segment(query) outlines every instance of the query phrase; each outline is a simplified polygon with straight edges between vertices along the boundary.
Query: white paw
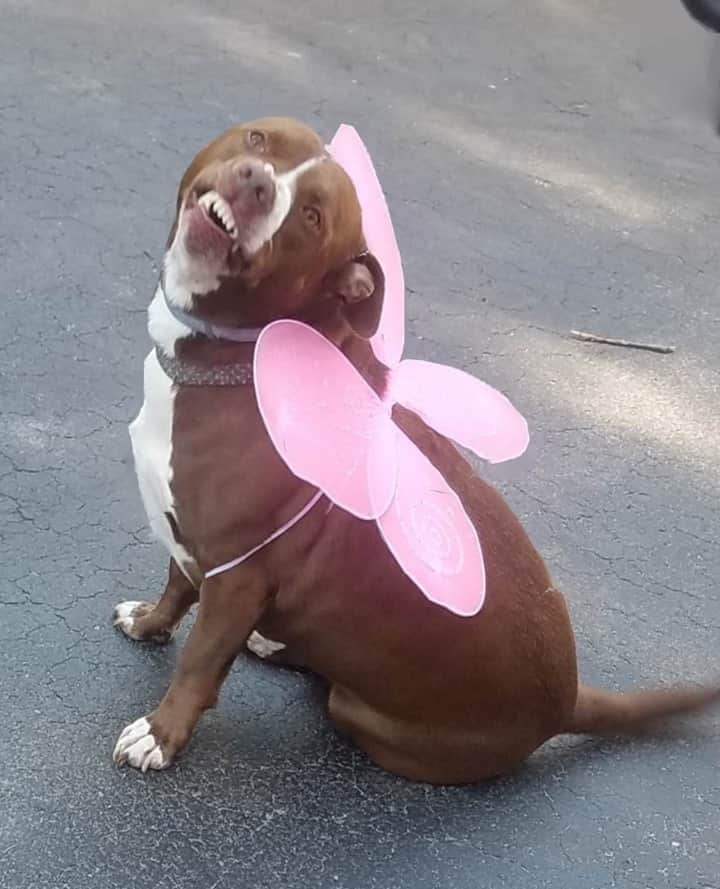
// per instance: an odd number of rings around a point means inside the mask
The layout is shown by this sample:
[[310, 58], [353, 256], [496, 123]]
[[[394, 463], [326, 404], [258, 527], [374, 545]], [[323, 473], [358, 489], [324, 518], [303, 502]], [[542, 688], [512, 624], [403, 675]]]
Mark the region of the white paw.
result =
[[268, 639], [264, 637], [256, 631], [253, 631], [246, 642], [247, 647], [253, 654], [262, 659], [266, 659], [286, 648], [285, 644]]
[[139, 640], [139, 636], [134, 634], [134, 624], [136, 614], [144, 607], [149, 607], [149, 603], [138, 601], [123, 601], [116, 606], [113, 613], [113, 625], [121, 630], [124, 634], [133, 639]]
[[145, 772], [149, 769], [161, 770], [167, 768], [170, 764], [170, 760], [166, 759], [161, 747], [153, 735], [148, 718], [142, 717], [124, 729], [118, 740], [113, 753], [113, 761], [119, 765], [128, 764]]
[[161, 644], [167, 643], [173, 637], [174, 629], [160, 632], [152, 636], [141, 635], [136, 628], [136, 620], [150, 613], [154, 607], [154, 603], [130, 600], [119, 603], [113, 611], [113, 625], [130, 638], [136, 641], [154, 642]]

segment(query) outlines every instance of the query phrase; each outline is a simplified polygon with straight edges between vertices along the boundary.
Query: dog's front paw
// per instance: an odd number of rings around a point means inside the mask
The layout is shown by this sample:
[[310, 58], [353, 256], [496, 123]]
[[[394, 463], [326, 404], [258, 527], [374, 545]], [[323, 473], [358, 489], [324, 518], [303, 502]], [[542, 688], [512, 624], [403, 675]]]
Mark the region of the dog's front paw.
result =
[[172, 763], [172, 756], [165, 752], [154, 734], [150, 720], [146, 717], [142, 717], [125, 728], [119, 737], [113, 753], [113, 761], [119, 765], [127, 764], [144, 772], [149, 769], [160, 770], [167, 768]]
[[123, 601], [116, 606], [113, 613], [113, 625], [130, 638], [136, 641], [152, 642], [158, 644], [166, 644], [172, 638], [174, 629], [162, 628], [155, 625], [157, 621], [153, 621], [154, 603], [139, 601]]

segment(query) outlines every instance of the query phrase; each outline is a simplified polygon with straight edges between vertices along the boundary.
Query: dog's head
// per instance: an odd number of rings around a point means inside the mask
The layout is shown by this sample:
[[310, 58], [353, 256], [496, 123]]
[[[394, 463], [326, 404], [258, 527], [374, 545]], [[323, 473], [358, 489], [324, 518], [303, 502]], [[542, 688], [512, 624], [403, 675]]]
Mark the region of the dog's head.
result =
[[380, 316], [385, 281], [377, 260], [368, 254], [362, 232], [361, 211], [353, 184], [342, 168], [329, 157], [318, 134], [295, 120], [269, 117], [242, 125], [223, 133], [196, 156], [182, 178], [164, 264], [165, 289], [169, 300], [210, 320], [241, 326], [259, 326], [279, 318], [293, 317], [312, 322], [342, 317], [365, 339], [375, 334]]

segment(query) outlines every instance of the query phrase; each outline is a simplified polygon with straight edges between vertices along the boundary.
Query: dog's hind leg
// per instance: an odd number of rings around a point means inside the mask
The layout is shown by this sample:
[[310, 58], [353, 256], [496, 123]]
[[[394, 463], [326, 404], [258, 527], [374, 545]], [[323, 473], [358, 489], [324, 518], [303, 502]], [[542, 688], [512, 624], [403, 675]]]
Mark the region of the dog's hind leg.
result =
[[198, 590], [191, 580], [180, 570], [175, 561], [171, 558], [165, 590], [157, 603], [138, 601], [125, 601], [118, 604], [113, 613], [113, 624], [132, 640], [164, 644], [170, 640], [178, 625], [189, 609], [198, 600]]
[[[256, 629], [251, 634], [246, 643], [248, 651], [266, 663], [274, 666], [303, 671], [307, 669], [303, 658], [292, 645], [288, 645], [271, 637], [272, 634], [268, 636]], [[264, 622], [261, 628], [265, 631]]]
[[256, 630], [254, 630], [248, 639], [246, 644], [249, 651], [257, 657], [263, 660], [272, 661], [283, 653], [287, 646], [283, 643], [267, 638]]

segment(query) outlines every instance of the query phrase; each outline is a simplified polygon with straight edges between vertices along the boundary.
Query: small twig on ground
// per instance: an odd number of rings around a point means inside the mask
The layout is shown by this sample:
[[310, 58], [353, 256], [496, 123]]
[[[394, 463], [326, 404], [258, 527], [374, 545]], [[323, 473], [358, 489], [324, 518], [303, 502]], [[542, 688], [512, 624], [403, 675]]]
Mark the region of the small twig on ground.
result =
[[570, 330], [570, 336], [584, 342], [603, 344], [621, 347], [650, 351], [663, 354], [675, 353], [675, 347], [659, 344], [645, 343], [615, 338], [603, 337], [588, 333], [575, 330]]

